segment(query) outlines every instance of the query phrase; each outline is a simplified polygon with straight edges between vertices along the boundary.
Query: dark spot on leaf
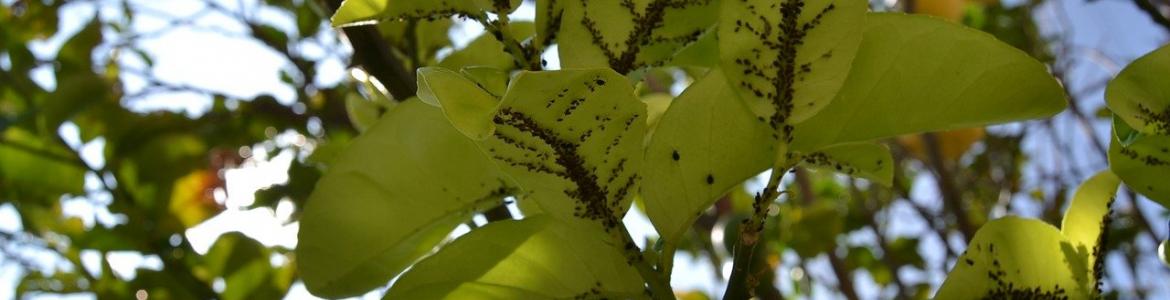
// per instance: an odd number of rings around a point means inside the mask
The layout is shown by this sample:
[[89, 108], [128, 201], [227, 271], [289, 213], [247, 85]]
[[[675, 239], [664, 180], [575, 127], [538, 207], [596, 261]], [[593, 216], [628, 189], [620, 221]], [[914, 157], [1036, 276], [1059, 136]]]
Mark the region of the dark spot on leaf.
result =
[[710, 185], [711, 184], [713, 184], [715, 179], [714, 179], [713, 175], [709, 174], [708, 175], [706, 178], [706, 183]]
[[672, 157], [674, 161], [678, 161], [680, 160], [680, 156], [677, 150], [676, 150], [672, 152]]

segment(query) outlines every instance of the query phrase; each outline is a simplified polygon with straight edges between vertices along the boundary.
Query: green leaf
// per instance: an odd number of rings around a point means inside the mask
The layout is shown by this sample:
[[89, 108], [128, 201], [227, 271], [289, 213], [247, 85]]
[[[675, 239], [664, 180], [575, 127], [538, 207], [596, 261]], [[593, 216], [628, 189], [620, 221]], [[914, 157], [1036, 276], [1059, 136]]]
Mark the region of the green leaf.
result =
[[1132, 142], [1128, 147], [1123, 145], [1121, 141], [1112, 138], [1109, 153], [1109, 162], [1110, 170], [1119, 177], [1133, 190], [1166, 207], [1170, 207], [1170, 185], [1166, 185], [1166, 174], [1170, 174], [1170, 136], [1160, 135], [1146, 135]]
[[16, 127], [9, 127], [0, 134], [0, 198], [9, 199], [25, 199], [32, 200], [33, 198], [58, 199], [62, 193], [81, 195], [84, 190], [84, 178], [85, 170], [79, 161], [70, 161], [71, 154], [69, 150], [55, 144], [47, 143], [34, 134]]
[[[437, 61], [436, 55], [439, 50], [451, 46], [452, 42], [449, 32], [454, 23], [454, 19], [448, 18], [443, 19], [403, 20], [381, 22], [377, 24], [378, 31], [383, 35], [384, 39], [394, 47], [404, 52], [404, 61], [418, 60], [419, 65], [410, 68], [432, 65]], [[407, 56], [412, 54], [414, 57]]]
[[653, 93], [655, 94], [644, 95], [640, 100], [646, 105], [647, 111], [647, 115], [646, 119], [647, 123], [647, 134], [644, 143], [648, 146], [659, 121], [671, 104], [674, 98], [670, 94], [662, 93]]
[[532, 45], [542, 49], [552, 43], [560, 27], [564, 9], [564, 1], [550, 0], [535, 0], [535, 38]]
[[861, 40], [866, 17], [867, 1], [857, 0], [751, 0], [747, 1], [723, 1], [719, 31], [719, 50], [721, 64], [736, 92], [745, 99], [756, 115], [776, 122], [773, 127], [796, 124], [810, 117], [829, 103], [845, 81]]
[[722, 71], [716, 68], [687, 88], [671, 105], [661, 118], [646, 152], [645, 183], [642, 190], [648, 216], [662, 237], [669, 243], [677, 243], [697, 216], [719, 198], [748, 178], [760, 173], [771, 164], [775, 154], [772, 129], [757, 119], [747, 106], [737, 99]]
[[875, 143], [851, 143], [829, 147], [819, 151], [804, 155], [802, 165], [819, 170], [836, 172], [855, 177], [871, 180], [888, 187], [892, 184], [894, 163], [892, 155], [886, 146]]
[[641, 169], [643, 139], [646, 129], [646, 107], [635, 98], [631, 84], [626, 78], [609, 69], [589, 69], [539, 72], [522, 72], [513, 80], [494, 117], [497, 128], [494, 135], [480, 144], [523, 188], [526, 199], [535, 199], [543, 211], [563, 220], [584, 219], [602, 222], [606, 227], [615, 226], [631, 203], [641, 177], [637, 171]]
[[93, 56], [93, 50], [103, 41], [102, 26], [101, 20], [95, 17], [88, 22], [85, 27], [67, 40], [61, 47], [57, 55], [58, 64], [60, 64], [57, 71], [58, 79], [62, 77], [72, 76], [76, 73], [92, 73], [94, 65], [92, 60]]
[[[467, 45], [441, 60], [438, 66], [454, 70], [474, 66], [485, 66], [503, 70], [515, 70], [515, 58], [505, 50], [505, 45], [499, 41], [489, 32], [485, 32]], [[534, 35], [534, 25], [530, 22], [511, 22], [508, 27], [514, 37], [519, 40], [524, 40]]]
[[1118, 142], [1120, 142], [1123, 147], [1128, 147], [1143, 137], [1145, 135], [1130, 126], [1119, 116], [1113, 113], [1112, 117], [1112, 121], [1114, 136]]
[[667, 1], [659, 0], [635, 0], [631, 1], [568, 1], [563, 4], [564, 10], [559, 40], [559, 54], [563, 68], [589, 68], [610, 67], [621, 72], [629, 72], [642, 66], [662, 64], [681, 48], [695, 41], [707, 28], [714, 24], [718, 15], [712, 13], [719, 1], [708, 0]]
[[345, 104], [347, 115], [351, 123], [359, 132], [363, 132], [375, 123], [379, 119], [381, 112], [384, 108], [374, 102], [367, 100], [357, 93], [350, 93], [346, 95]]
[[418, 96], [423, 102], [440, 107], [449, 120], [459, 132], [475, 140], [483, 140], [494, 132], [495, 126], [491, 123], [494, 116], [494, 110], [498, 103], [497, 98], [485, 91], [480, 85], [453, 71], [439, 67], [425, 67], [417, 70]]
[[397, 281], [386, 294], [385, 299], [565, 299], [577, 297], [604, 298], [644, 298], [641, 278], [616, 248], [603, 242], [608, 235], [600, 230], [572, 229], [547, 217], [539, 216], [518, 221], [509, 220], [491, 223], [458, 239], [417, 264]]
[[430, 19], [447, 17], [455, 15], [479, 15], [481, 11], [492, 8], [493, 4], [488, 0], [469, 0], [447, 1], [419, 0], [345, 0], [332, 18], [332, 25], [337, 27], [363, 24], [368, 22], [389, 19]]
[[717, 27], [713, 27], [708, 29], [692, 43], [677, 51], [671, 59], [669, 65], [680, 66], [703, 67], [712, 67], [719, 64], [719, 42], [717, 36]]
[[1164, 46], [1134, 61], [1119, 73], [1108, 85], [1106, 89], [1106, 104], [1129, 125], [1141, 132], [1149, 134], [1170, 135], [1170, 85], [1166, 85], [1166, 78], [1170, 76], [1170, 46]]
[[1011, 296], [1021, 297], [1026, 299], [1064, 297], [1071, 299], [1088, 299], [1093, 298], [1086, 281], [1077, 281], [1078, 276], [1085, 276], [1090, 270], [1077, 260], [1069, 261], [1069, 257], [1077, 257], [1073, 247], [1055, 227], [1041, 221], [1012, 217], [1006, 217], [986, 223], [974, 236], [966, 251], [961, 255], [934, 298], [939, 299], [1005, 299]]
[[1108, 227], [1110, 207], [1120, 182], [1118, 177], [1108, 171], [1103, 171], [1084, 182], [1077, 190], [1064, 217], [1060, 231], [1041, 221], [1009, 217], [989, 222], [979, 230], [937, 294], [935, 299], [978, 299], [1028, 296], [1027, 299], [1061, 297], [1076, 299], [1091, 299], [1099, 295], [1098, 284], [1105, 264], [1097, 255], [1103, 251], [1104, 228]]
[[224, 278], [225, 286], [221, 296], [224, 299], [252, 299], [278, 297], [283, 296], [288, 287], [281, 288], [275, 285], [273, 277], [275, 273], [270, 261], [271, 252], [262, 244], [238, 232], [229, 232], [219, 237], [208, 251], [204, 258], [204, 263], [210, 276]]
[[507, 73], [500, 69], [490, 67], [478, 66], [466, 67], [460, 70], [460, 74], [472, 80], [482, 89], [488, 92], [493, 96], [498, 98], [503, 96], [506, 91], [509, 78]]
[[455, 227], [478, 209], [498, 203], [498, 197], [506, 191], [506, 182], [491, 161], [480, 152], [473, 143], [453, 128], [439, 110], [416, 100], [409, 100], [400, 104], [350, 145], [329, 167], [306, 204], [298, 237], [297, 255], [298, 267], [309, 291], [321, 297], [341, 297], [357, 295], [383, 285], [416, 259], [427, 253]]
[[[1118, 190], [1120, 179], [1110, 171], [1102, 171], [1084, 182], [1077, 190], [1064, 216], [1061, 227], [1061, 231], [1076, 252], [1078, 257], [1084, 259], [1080, 262], [1093, 269], [1092, 274], [1102, 274], [1103, 262], [1098, 263], [1097, 253], [1104, 253], [1103, 245], [1099, 245], [1102, 241], [1103, 230], [1109, 222], [1110, 207]], [[1096, 282], [1099, 278], [1082, 273], [1077, 275], [1079, 281], [1089, 280], [1089, 286], [1096, 287]]]
[[112, 84], [99, 76], [88, 71], [81, 71], [73, 73], [58, 73], [58, 86], [54, 91], [43, 98], [42, 109], [43, 109], [42, 122], [43, 130], [55, 133], [62, 123], [73, 118], [80, 112], [98, 103], [115, 103], [116, 99], [111, 88]]
[[888, 13], [871, 13], [867, 18], [864, 38], [845, 85], [830, 104], [815, 116], [797, 125], [792, 148], [796, 150], [813, 150], [836, 144], [870, 140], [912, 133], [963, 128], [1051, 116], [1064, 109], [1065, 105], [1064, 91], [1043, 65], [1026, 54], [979, 31], [930, 17]]

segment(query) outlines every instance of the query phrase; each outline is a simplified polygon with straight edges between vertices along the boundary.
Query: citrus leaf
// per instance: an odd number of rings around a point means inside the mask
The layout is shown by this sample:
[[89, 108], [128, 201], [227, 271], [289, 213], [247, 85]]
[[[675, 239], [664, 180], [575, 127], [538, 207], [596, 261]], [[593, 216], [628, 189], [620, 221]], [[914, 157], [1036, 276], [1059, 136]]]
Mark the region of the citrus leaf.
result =
[[522, 220], [493, 222], [458, 239], [417, 264], [394, 284], [386, 295], [385, 299], [565, 299], [579, 297], [643, 298], [642, 280], [634, 269], [630, 267], [620, 251], [601, 241], [609, 236], [601, 230], [584, 230], [568, 227], [544, 215]]
[[1132, 127], [1143, 133], [1149, 134], [1170, 135], [1170, 85], [1166, 85], [1166, 79], [1170, 74], [1170, 46], [1164, 46], [1132, 62], [1117, 75], [1108, 85], [1106, 89], [1106, 102], [1110, 109]]
[[429, 19], [447, 17], [455, 15], [478, 15], [480, 11], [492, 8], [493, 4], [487, 0], [463, 0], [443, 1], [421, 0], [344, 0], [331, 19], [332, 25], [338, 27], [363, 24], [384, 19], [401, 19], [406, 18]]
[[477, 83], [456, 72], [440, 67], [425, 67], [417, 70], [418, 97], [425, 103], [440, 107], [450, 122], [457, 130], [473, 140], [482, 140], [491, 135], [494, 130], [492, 119], [498, 100], [486, 91]]
[[511, 83], [493, 119], [497, 129], [493, 136], [481, 142], [481, 147], [524, 188], [525, 199], [535, 199], [543, 211], [564, 220], [581, 219], [600, 221], [608, 227], [614, 226], [629, 206], [641, 177], [638, 173], [642, 163], [642, 142], [646, 130], [645, 105], [638, 101], [628, 80], [610, 69], [589, 69], [539, 72], [521, 72]]
[[[1105, 229], [1109, 221], [1110, 208], [1120, 184], [1120, 178], [1108, 171], [1102, 171], [1084, 182], [1077, 190], [1064, 216], [1061, 226], [1061, 231], [1086, 266], [1091, 267], [1096, 275], [1102, 274], [1104, 265], [1103, 260], [1098, 263], [1098, 254], [1104, 251], [1102, 243]], [[1077, 275], [1079, 281], [1089, 280], [1088, 286], [1095, 287], [1099, 278], [1082, 273]]]
[[1128, 146], [1124, 146], [1122, 142], [1116, 139], [1112, 139], [1108, 157], [1110, 170], [1119, 177], [1133, 190], [1166, 207], [1170, 207], [1170, 185], [1166, 185], [1166, 174], [1170, 174], [1170, 136], [1160, 135], [1145, 135], [1138, 139]]
[[464, 67], [460, 71], [461, 74], [475, 82], [480, 88], [486, 91], [495, 97], [502, 97], [506, 91], [509, 78], [507, 73], [502, 70], [490, 67], [480, 66]]
[[[515, 58], [505, 50], [505, 45], [498, 40], [490, 32], [485, 32], [465, 46], [440, 61], [439, 66], [450, 69], [458, 69], [475, 66], [485, 66], [503, 70], [515, 70]], [[534, 35], [534, 25], [530, 22], [511, 22], [508, 27], [512, 35], [519, 40], [524, 40]]]
[[477, 149], [476, 145], [454, 129], [438, 109], [416, 100], [409, 100], [400, 104], [350, 144], [330, 166], [309, 198], [302, 217], [297, 250], [298, 267], [309, 291], [321, 297], [341, 297], [357, 295], [383, 285], [418, 258], [427, 253], [457, 225], [483, 206], [496, 204], [506, 185], [504, 175]]
[[1068, 257], [1077, 257], [1073, 247], [1055, 227], [1041, 221], [1012, 217], [1007, 217], [986, 223], [974, 236], [966, 251], [961, 255], [934, 298], [939, 299], [1005, 299], [1013, 296], [1025, 299], [1059, 299], [1063, 296], [1070, 299], [1091, 299], [1091, 294], [1084, 282], [1077, 281], [1077, 276], [1083, 276], [1089, 272], [1086, 266], [1077, 260], [1070, 261]]
[[712, 13], [719, 1], [713, 0], [688, 0], [680, 1], [658, 0], [635, 0], [631, 1], [569, 1], [562, 4], [564, 11], [559, 40], [559, 54], [563, 68], [587, 68], [610, 67], [621, 72], [629, 72], [642, 66], [662, 64], [681, 48], [693, 42], [710, 26], [714, 24], [718, 15]]
[[716, 68], [687, 88], [671, 105], [660, 119], [646, 152], [645, 183], [642, 190], [648, 216], [666, 242], [676, 242], [699, 214], [732, 188], [770, 166], [774, 156], [773, 130], [758, 119], [735, 95], [722, 71]]
[[894, 163], [892, 155], [886, 146], [875, 143], [852, 143], [833, 146], [803, 156], [802, 165], [819, 170], [836, 172], [855, 177], [871, 180], [888, 187], [892, 184]]
[[867, 2], [860, 0], [749, 0], [749, 1], [723, 1], [719, 30], [719, 50], [721, 63], [732, 86], [758, 116], [769, 119], [775, 128], [800, 122], [810, 117], [830, 102], [845, 81], [861, 40], [866, 17]]
[[1063, 110], [1066, 104], [1063, 90], [1043, 65], [1026, 54], [979, 31], [931, 17], [888, 13], [871, 13], [867, 18], [864, 38], [845, 85], [830, 104], [810, 119], [796, 126], [792, 148], [798, 150], [813, 150], [836, 144], [870, 140], [912, 133], [974, 127], [1051, 116]]

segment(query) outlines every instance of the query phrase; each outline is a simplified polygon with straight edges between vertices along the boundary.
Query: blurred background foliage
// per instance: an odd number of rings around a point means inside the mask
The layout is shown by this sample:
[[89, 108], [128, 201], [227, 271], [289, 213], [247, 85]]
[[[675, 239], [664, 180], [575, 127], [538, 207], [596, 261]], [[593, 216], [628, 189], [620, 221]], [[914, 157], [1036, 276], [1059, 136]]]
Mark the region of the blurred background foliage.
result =
[[[226, 1], [208, 0], [163, 2], [119, 0], [4, 0], [0, 16], [0, 219], [0, 265], [14, 282], [0, 282], [0, 290], [11, 288], [13, 298], [69, 295], [100, 298], [259, 299], [309, 297], [298, 285], [292, 246], [237, 232], [196, 238], [191, 230], [224, 213], [264, 208], [284, 225], [296, 225], [297, 213], [332, 155], [397, 102], [415, 94], [414, 69], [421, 66], [511, 65], [512, 57], [486, 55], [504, 47], [489, 35], [469, 36], [465, 19], [406, 20], [340, 29], [329, 28], [328, 18], [341, 0]], [[888, 141], [900, 166], [892, 189], [799, 169], [789, 188], [803, 199], [786, 199], [771, 210], [784, 217], [768, 223], [764, 253], [755, 260], [772, 271], [756, 293], [763, 298], [928, 298], [976, 230], [990, 219], [1010, 214], [1034, 216], [1056, 225], [1075, 185], [1105, 166], [1109, 119], [1100, 94], [1108, 78], [1144, 50], [1117, 53], [1095, 41], [1081, 41], [1072, 29], [1097, 23], [1069, 16], [1067, 6], [1092, 6], [1095, 0], [1030, 0], [1005, 3], [994, 0], [914, 0], [870, 3], [874, 10], [930, 14], [983, 30], [1049, 64], [1051, 71], [1066, 83], [1072, 106], [1057, 118], [1020, 124], [900, 137]], [[139, 42], [175, 30], [198, 30], [259, 45], [282, 64], [277, 75], [283, 94], [258, 93], [250, 96], [170, 79], [154, 71], [157, 52]], [[1170, 296], [1170, 272], [1156, 262], [1156, 244], [1167, 237], [1166, 211], [1127, 191], [1119, 200], [1109, 230], [1106, 290], [1112, 298], [1158, 298]], [[678, 259], [693, 262], [675, 270], [676, 288], [684, 300], [714, 297], [723, 281], [736, 226], [751, 210], [747, 187], [727, 194], [693, 226]], [[1115, 34], [1159, 39], [1122, 47], [1148, 50], [1167, 41], [1170, 0], [1132, 0], [1107, 4], [1143, 28], [1118, 30]], [[292, 154], [279, 179], [248, 196], [255, 200], [232, 204], [227, 173]], [[646, 71], [644, 97], [665, 101], [661, 95], [679, 92], [700, 72], [683, 68], [654, 68]], [[193, 97], [204, 106], [186, 111], [165, 103]], [[87, 20], [75, 20], [68, 7], [92, 7], [97, 13]], [[130, 273], [117, 272], [125, 252], [139, 256]], [[152, 30], [142, 30], [142, 18], [166, 21]], [[323, 72], [341, 73], [332, 80], [321, 80]], [[207, 43], [191, 53], [218, 47]], [[62, 25], [83, 24], [66, 33]], [[340, 72], [329, 60], [344, 62]], [[194, 247], [199, 238], [211, 246]], [[80, 202], [87, 210], [68, 209]]]

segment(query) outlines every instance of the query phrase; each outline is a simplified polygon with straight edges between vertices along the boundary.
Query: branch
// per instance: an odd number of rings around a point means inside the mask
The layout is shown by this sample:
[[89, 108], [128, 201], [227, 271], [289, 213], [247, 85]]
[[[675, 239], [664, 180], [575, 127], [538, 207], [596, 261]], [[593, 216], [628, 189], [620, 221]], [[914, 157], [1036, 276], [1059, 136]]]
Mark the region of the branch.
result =
[[539, 52], [534, 50], [536, 48], [527, 48], [520, 44], [509, 28], [510, 18], [505, 14], [501, 14], [497, 15], [498, 19], [494, 21], [488, 19], [486, 12], [475, 17], [496, 40], [505, 45], [507, 52], [513, 56], [514, 64], [519, 68], [537, 71], [542, 69]]
[[650, 295], [653, 299], [674, 299], [674, 294], [669, 282], [662, 274], [669, 273], [669, 270], [656, 270], [652, 264], [646, 260], [642, 253], [636, 245], [624, 223], [617, 222], [616, 230], [612, 231], [612, 235], [619, 235], [620, 241], [624, 246], [625, 256], [635, 268], [649, 287]]
[[962, 204], [962, 198], [960, 193], [954, 183], [948, 166], [941, 153], [941, 148], [938, 142], [937, 136], [933, 133], [926, 133], [921, 136], [927, 149], [929, 158], [929, 162], [936, 174], [938, 187], [943, 197], [943, 201], [944, 207], [955, 215], [957, 224], [959, 231], [963, 234], [964, 242], [969, 242], [973, 236], [975, 231], [974, 226], [971, 222], [967, 213]]
[[1170, 20], [1166, 16], [1162, 15], [1157, 6], [1151, 3], [1147, 0], [1132, 0], [1137, 5], [1139, 9], [1146, 13], [1151, 19], [1155, 23], [1163, 27], [1164, 30], [1170, 31]]
[[[393, 98], [399, 101], [403, 101], [416, 95], [417, 89], [413, 72], [407, 68], [391, 50], [393, 49], [381, 35], [374, 25], [363, 25], [341, 28], [354, 50], [353, 61], [385, 86]], [[332, 15], [340, 6], [342, 0], [328, 0], [326, 6], [329, 10], [327, 14]]]
[[[777, 167], [774, 167], [768, 183], [764, 189], [763, 194], [757, 194], [753, 206], [754, 214], [748, 219], [743, 221], [734, 251], [733, 267], [723, 299], [748, 299], [758, 283], [750, 269], [751, 269], [754, 253], [760, 245], [759, 241], [766, 217], [767, 207], [780, 196], [779, 186], [784, 175], [794, 165], [790, 162], [800, 161], [797, 157], [785, 160], [778, 160]], [[777, 153], [784, 153], [777, 158], [787, 158], [789, 154], [786, 140], [781, 137]]]

